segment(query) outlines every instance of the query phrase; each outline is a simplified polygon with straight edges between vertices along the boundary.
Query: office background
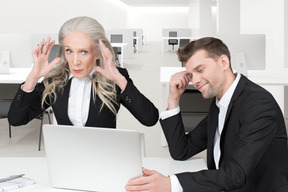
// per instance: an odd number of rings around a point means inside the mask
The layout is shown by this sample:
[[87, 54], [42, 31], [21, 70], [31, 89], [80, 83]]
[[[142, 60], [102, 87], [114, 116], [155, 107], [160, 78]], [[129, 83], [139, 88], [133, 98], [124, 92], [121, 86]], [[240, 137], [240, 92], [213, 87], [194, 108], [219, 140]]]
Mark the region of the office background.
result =
[[[232, 0], [179, 0], [175, 1], [169, 0], [164, 1], [132, 0], [49, 0], [1, 0], [0, 5], [1, 9], [0, 14], [0, 33], [57, 33], [63, 22], [73, 17], [83, 15], [92, 17], [96, 19], [103, 25], [105, 29], [142, 28], [144, 32], [147, 43], [139, 53], [131, 58], [124, 61], [125, 65], [129, 72], [137, 87], [161, 110], [161, 97], [159, 77], [161, 66], [180, 66], [175, 54], [167, 53], [161, 54], [162, 28], [191, 28], [194, 36], [210, 35], [218, 31], [222, 33], [259, 34], [265, 34], [266, 38], [266, 71], [270, 71], [274, 73], [288, 68], [288, 42], [288, 4], [287, 0]], [[150, 156], [164, 156], [168, 155], [167, 148], [161, 147], [160, 142], [161, 128], [158, 122], [153, 128], [148, 128], [144, 127], [140, 124], [122, 106], [118, 118], [118, 128], [137, 129], [145, 133], [146, 141], [146, 153]], [[285, 98], [287, 99], [288, 91], [282, 86], [264, 86], [273, 94], [283, 111], [287, 105]], [[8, 137], [5, 121], [1, 120], [1, 137]], [[33, 127], [38, 127], [38, 122], [33, 122], [24, 128], [31, 131]], [[17, 135], [18, 128], [13, 128]], [[35, 143], [35, 150], [37, 153], [37, 143]], [[0, 151], [3, 146], [1, 143]], [[24, 133], [24, 129], [20, 130]]]

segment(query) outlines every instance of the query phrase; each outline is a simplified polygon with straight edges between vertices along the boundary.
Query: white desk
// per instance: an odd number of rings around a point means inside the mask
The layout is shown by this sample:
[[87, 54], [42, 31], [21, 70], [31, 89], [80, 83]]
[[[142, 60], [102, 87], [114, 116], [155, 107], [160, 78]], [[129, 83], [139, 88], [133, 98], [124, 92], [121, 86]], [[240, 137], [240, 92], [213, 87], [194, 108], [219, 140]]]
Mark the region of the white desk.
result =
[[[49, 184], [49, 179], [47, 163], [45, 157], [2, 157], [0, 160], [0, 178], [6, 177], [12, 175], [25, 173], [25, 177], [35, 180], [36, 184], [22, 188], [15, 191], [20, 192], [71, 192], [76, 190], [67, 190], [51, 188]], [[190, 159], [185, 161], [175, 161], [169, 158], [147, 157], [143, 157], [143, 166], [148, 169], [156, 170], [165, 175], [173, 174], [178, 172], [191, 171], [191, 172], [200, 170], [207, 169], [206, 165], [203, 159], [201, 158]]]
[[142, 45], [145, 45], [146, 43], [146, 34], [142, 34]]
[[114, 47], [121, 48], [120, 61], [120, 66], [123, 67], [124, 65], [124, 47], [127, 46], [127, 43], [111, 43], [111, 46]]
[[166, 40], [167, 41], [169, 39], [178, 39], [176, 40], [180, 41], [180, 39], [190, 39], [190, 41], [192, 41], [196, 39], [198, 39], [198, 37], [162, 37], [162, 52], [163, 54], [165, 50], [164, 45]]
[[[139, 41], [140, 37], [133, 37], [133, 40], [136, 40], [135, 49], [136, 49], [136, 53], [139, 53]], [[133, 43], [134, 43], [134, 42], [133, 41]]]
[[[265, 85], [274, 86], [288, 86], [288, 69], [274, 70], [270, 69], [272, 70], [267, 71], [259, 70], [260, 71], [254, 70], [248, 70], [248, 78], [254, 82], [262, 86], [267, 86]], [[187, 69], [184, 67], [161, 67], [160, 70], [160, 78], [161, 88], [162, 98], [161, 109], [159, 110], [163, 111], [166, 110], [167, 106], [167, 102], [169, 87], [169, 82], [172, 74], [182, 71], [184, 71]], [[161, 146], [167, 146], [167, 142], [163, 132], [162, 131], [161, 138]]]
[[260, 85], [265, 86], [263, 85], [281, 86], [288, 86], [288, 69], [283, 69], [279, 70], [275, 69], [276, 70], [270, 69], [269, 71], [253, 70], [248, 71], [248, 78], [254, 82]]
[[[20, 84], [26, 81], [26, 77], [27, 77], [31, 70], [31, 68], [10, 68], [10, 73], [8, 74], [0, 74], [0, 84]], [[53, 123], [56, 124], [56, 119], [53, 112]], [[38, 80], [41, 82], [43, 78], [42, 78]]]
[[0, 74], [0, 83], [3, 84], [19, 84], [25, 81], [27, 77], [31, 70], [31, 68], [10, 68], [10, 73], [8, 74]]

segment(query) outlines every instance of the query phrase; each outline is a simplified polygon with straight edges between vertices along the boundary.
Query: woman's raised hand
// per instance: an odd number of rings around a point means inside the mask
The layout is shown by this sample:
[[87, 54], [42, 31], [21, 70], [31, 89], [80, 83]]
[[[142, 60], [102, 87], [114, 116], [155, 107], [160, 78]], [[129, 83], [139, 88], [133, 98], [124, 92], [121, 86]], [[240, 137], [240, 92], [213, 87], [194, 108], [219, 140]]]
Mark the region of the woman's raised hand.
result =
[[45, 43], [45, 39], [42, 39], [39, 45], [32, 51], [32, 55], [34, 60], [34, 63], [31, 71], [27, 77], [25, 82], [22, 88], [23, 91], [30, 91], [34, 89], [39, 79], [47, 75], [53, 68], [57, 63], [61, 62], [61, 58], [58, 57], [54, 59], [50, 64], [48, 61], [50, 52], [55, 43], [55, 41], [50, 42], [52, 38], [48, 37], [46, 42]]
[[42, 39], [39, 45], [32, 51], [32, 55], [34, 60], [34, 63], [33, 68], [31, 72], [32, 72], [35, 78], [40, 78], [45, 76], [52, 70], [55, 65], [61, 61], [61, 58], [55, 58], [50, 64], [48, 61], [51, 50], [55, 43], [55, 39], [51, 42], [50, 43], [51, 39], [52, 38], [48, 37], [46, 42], [45, 43], [45, 39]]
[[104, 64], [104, 68], [99, 67], [101, 66], [96, 66], [95, 70], [99, 72], [105, 77], [109, 80], [113, 81], [114, 82], [119, 86], [122, 91], [126, 88], [127, 82], [126, 78], [121, 74], [115, 66], [114, 62], [113, 61], [113, 56], [111, 52], [104, 44], [100, 39], [99, 42], [99, 46], [103, 60]]

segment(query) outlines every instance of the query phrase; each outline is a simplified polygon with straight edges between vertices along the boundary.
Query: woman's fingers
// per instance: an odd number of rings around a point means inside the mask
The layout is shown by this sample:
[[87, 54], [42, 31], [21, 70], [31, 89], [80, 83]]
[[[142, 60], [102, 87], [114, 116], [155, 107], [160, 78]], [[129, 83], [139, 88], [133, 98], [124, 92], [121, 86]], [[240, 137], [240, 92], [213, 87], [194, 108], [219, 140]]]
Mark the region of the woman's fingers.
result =
[[51, 39], [52, 38], [48, 37], [45, 43], [45, 39], [43, 38], [36, 48], [32, 51], [32, 54], [35, 60], [36, 59], [44, 56], [45, 57], [49, 57], [49, 55], [53, 46], [55, 45], [55, 40], [54, 40], [51, 42], [50, 43]]
[[39, 56], [40, 52], [41, 54], [41, 49], [45, 41], [45, 39], [42, 39], [40, 43], [38, 45], [32, 52], [33, 57], [34, 57], [37, 56], [35, 57]]
[[48, 64], [50, 65], [48, 65], [50, 69], [50, 72], [52, 70], [54, 66], [62, 61], [63, 60], [59, 57], [57, 57], [50, 63]]
[[47, 55], [50, 45], [51, 37], [50, 39], [49, 35], [45, 43], [42, 48], [42, 54]]
[[107, 51], [105, 46], [101, 40], [99, 40], [99, 46], [101, 53], [102, 57], [105, 58], [106, 58], [106, 53]]
[[111, 51], [107, 48], [101, 40], [99, 40], [99, 45], [100, 49], [105, 65], [110, 65], [114, 62], [112, 62], [113, 58], [112, 60], [112, 55]]
[[55, 40], [54, 40], [49, 44], [48, 49], [46, 52], [46, 56], [47, 54], [49, 56], [52, 48], [55, 44]]

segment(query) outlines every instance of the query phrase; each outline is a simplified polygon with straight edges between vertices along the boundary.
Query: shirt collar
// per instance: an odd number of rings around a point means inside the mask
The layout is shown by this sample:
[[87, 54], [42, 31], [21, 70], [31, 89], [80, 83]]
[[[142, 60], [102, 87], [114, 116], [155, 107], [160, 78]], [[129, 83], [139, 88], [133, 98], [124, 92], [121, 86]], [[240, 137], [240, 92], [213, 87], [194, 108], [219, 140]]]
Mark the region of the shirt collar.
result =
[[232, 84], [222, 97], [220, 100], [216, 98], [216, 104], [219, 109], [220, 105], [221, 107], [228, 108], [228, 106], [235, 90], [238, 83], [240, 79], [241, 75], [240, 73], [237, 73], [236, 77]]

